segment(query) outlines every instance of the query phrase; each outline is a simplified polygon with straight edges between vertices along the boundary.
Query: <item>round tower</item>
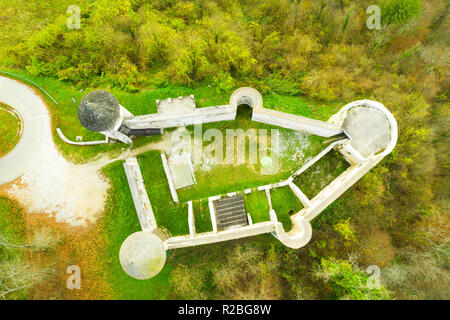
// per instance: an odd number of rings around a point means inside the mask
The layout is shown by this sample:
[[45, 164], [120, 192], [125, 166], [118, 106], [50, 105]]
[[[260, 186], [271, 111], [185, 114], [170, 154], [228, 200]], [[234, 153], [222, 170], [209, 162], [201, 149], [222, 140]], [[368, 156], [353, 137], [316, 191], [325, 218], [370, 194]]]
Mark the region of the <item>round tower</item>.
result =
[[121, 125], [122, 120], [119, 103], [115, 97], [109, 92], [102, 90], [97, 90], [91, 92], [84, 96], [79, 105], [78, 110], [78, 117], [81, 124], [90, 131], [99, 132], [103, 132], [115, 130]]

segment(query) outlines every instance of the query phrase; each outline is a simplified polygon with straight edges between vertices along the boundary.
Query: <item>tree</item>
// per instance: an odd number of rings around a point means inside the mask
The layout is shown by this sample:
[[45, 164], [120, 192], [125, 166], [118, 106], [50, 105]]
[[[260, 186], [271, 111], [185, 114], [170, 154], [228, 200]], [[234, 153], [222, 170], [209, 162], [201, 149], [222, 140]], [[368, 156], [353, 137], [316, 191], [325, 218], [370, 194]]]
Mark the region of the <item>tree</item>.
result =
[[47, 228], [42, 228], [35, 230], [28, 244], [15, 244], [8, 241], [4, 235], [0, 234], [0, 246], [11, 248], [30, 249], [34, 251], [41, 251], [48, 250], [54, 247], [60, 240], [59, 236], [49, 229]]
[[404, 23], [413, 17], [418, 15], [422, 9], [420, 0], [384, 0], [381, 4], [382, 20], [385, 24], [396, 23]]
[[45, 268], [35, 265], [28, 260], [23, 250], [29, 250], [32, 252], [37, 252], [50, 249], [56, 245], [60, 240], [58, 236], [49, 229], [45, 228], [40, 228], [34, 232], [29, 242], [25, 244], [19, 244], [10, 242], [6, 235], [0, 235], [0, 251], [2, 254], [0, 257], [0, 298], [5, 299], [24, 298], [25, 290], [46, 279], [51, 275], [51, 269], [47, 267]]
[[32, 265], [24, 260], [24, 258], [19, 255], [15, 255], [11, 258], [7, 259], [2, 259], [0, 262], [0, 298], [5, 299], [13, 297], [21, 299], [20, 292], [33, 286], [49, 277], [50, 273], [50, 268], [40, 268]]
[[315, 275], [318, 279], [321, 279], [329, 285], [331, 290], [331, 294], [338, 299], [363, 300], [381, 300], [391, 299], [387, 289], [381, 286], [378, 288], [370, 288], [368, 285], [368, 276], [358, 268], [352, 259], [346, 261], [332, 258], [322, 258], [319, 268], [316, 270]]

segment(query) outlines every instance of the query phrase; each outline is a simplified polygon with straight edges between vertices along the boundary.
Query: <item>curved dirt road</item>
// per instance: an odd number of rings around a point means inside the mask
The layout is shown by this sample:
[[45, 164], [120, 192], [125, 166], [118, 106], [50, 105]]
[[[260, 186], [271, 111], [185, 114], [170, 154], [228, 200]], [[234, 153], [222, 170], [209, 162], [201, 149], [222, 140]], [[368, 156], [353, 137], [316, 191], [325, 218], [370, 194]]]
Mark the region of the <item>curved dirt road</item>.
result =
[[50, 117], [45, 104], [39, 96], [35, 94], [31, 88], [17, 81], [4, 77], [0, 77], [0, 102], [4, 103], [15, 109], [22, 118], [23, 122], [23, 134], [15, 148], [9, 152], [6, 156], [0, 158], [0, 185], [13, 181], [19, 177], [32, 167], [33, 162], [38, 161], [42, 156], [45, 144], [52, 143], [51, 138], [51, 130]]
[[45, 213], [55, 217], [56, 221], [68, 223], [74, 226], [81, 226], [95, 222], [99, 215], [103, 212], [109, 183], [99, 171], [100, 167], [90, 164], [76, 165], [65, 159], [58, 150], [53, 142], [50, 115], [43, 99], [29, 87], [17, 81], [0, 76], [0, 101], [12, 107], [19, 113], [23, 120], [23, 134], [19, 142], [13, 150], [0, 159], [0, 185], [17, 180], [4, 189], [5, 194], [12, 199], [17, 201], [31, 213]]

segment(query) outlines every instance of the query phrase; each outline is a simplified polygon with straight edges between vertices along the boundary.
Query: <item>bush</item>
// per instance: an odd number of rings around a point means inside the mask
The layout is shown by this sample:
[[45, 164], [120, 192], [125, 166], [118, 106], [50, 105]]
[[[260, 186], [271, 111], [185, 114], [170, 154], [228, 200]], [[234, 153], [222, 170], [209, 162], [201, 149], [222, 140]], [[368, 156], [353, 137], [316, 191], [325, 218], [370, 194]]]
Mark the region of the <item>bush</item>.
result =
[[363, 300], [385, 300], [390, 299], [389, 293], [383, 286], [372, 288], [368, 287], [368, 276], [357, 267], [351, 260], [337, 260], [332, 258], [328, 259], [322, 258], [319, 269], [315, 273], [316, 277], [323, 280], [330, 285], [332, 294], [338, 299]]
[[387, 24], [394, 23], [404, 23], [413, 17], [419, 15], [422, 9], [420, 0], [386, 0], [381, 3], [382, 20]]

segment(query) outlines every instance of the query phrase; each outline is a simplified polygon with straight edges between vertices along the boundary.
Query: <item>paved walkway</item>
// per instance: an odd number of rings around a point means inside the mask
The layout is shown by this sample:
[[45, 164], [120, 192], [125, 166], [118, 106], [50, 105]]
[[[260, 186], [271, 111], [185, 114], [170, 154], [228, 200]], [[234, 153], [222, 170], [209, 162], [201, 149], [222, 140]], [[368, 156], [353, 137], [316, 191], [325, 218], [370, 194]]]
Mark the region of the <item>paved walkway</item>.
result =
[[23, 120], [23, 133], [21, 138], [16, 147], [5, 156], [0, 159], [0, 185], [10, 182], [21, 176], [25, 172], [27, 168], [30, 168], [33, 162], [40, 158], [40, 155], [43, 151], [46, 143], [51, 143], [51, 126], [49, 114], [44, 102], [31, 88], [17, 81], [4, 77], [0, 77], [0, 102], [4, 103], [12, 107], [19, 113]]

